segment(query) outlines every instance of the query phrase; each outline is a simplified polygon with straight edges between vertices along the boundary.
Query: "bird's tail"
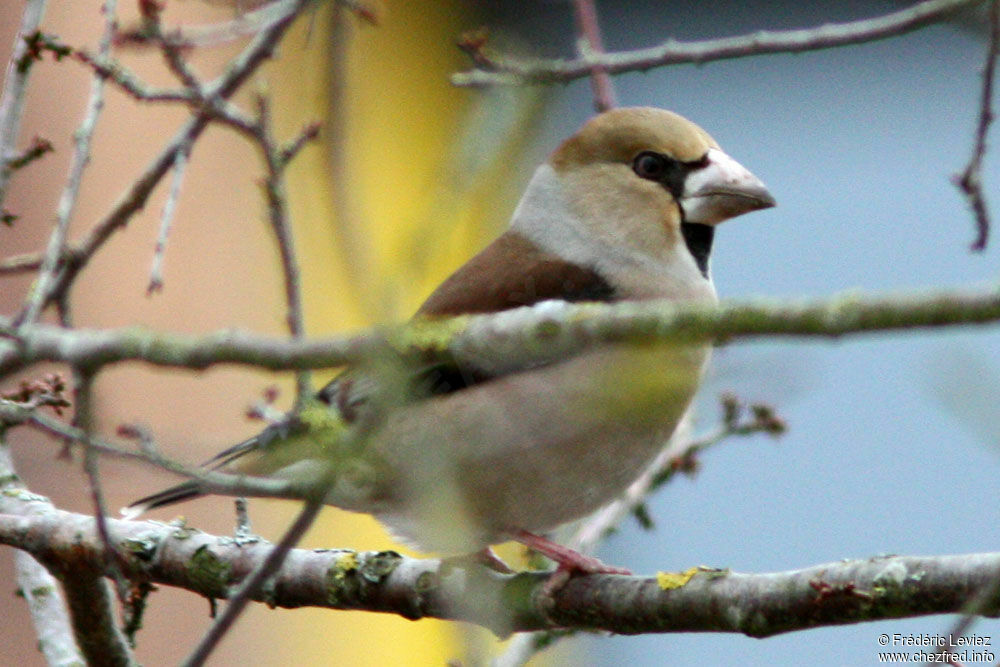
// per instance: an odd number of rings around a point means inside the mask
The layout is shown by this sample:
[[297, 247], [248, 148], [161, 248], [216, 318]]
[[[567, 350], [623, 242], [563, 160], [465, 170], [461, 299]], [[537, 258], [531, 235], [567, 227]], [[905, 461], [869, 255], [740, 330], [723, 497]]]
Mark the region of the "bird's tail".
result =
[[[201, 464], [203, 468], [214, 470], [223, 469], [248, 454], [265, 446], [273, 441], [286, 437], [296, 426], [297, 420], [291, 419], [270, 426], [262, 432], [223, 451]], [[129, 520], [134, 519], [149, 510], [202, 496], [208, 493], [197, 479], [181, 483], [135, 501], [121, 510], [122, 517]]]
[[[203, 468], [256, 476], [267, 476], [300, 459], [321, 459], [329, 454], [326, 442], [334, 441], [341, 436], [344, 426], [340, 416], [332, 413], [327, 404], [316, 401], [303, 407], [300, 413], [270, 425], [258, 434], [221, 452], [202, 464]], [[209, 494], [208, 486], [197, 480], [190, 480], [137, 500], [120, 511], [125, 519], [133, 519], [152, 509]], [[252, 455], [260, 452], [272, 454], [270, 459]]]
[[205, 494], [200, 485], [197, 481], [189, 481], [174, 486], [137, 500], [121, 510], [122, 517], [127, 520], [135, 519], [147, 511], [159, 507], [195, 498]]

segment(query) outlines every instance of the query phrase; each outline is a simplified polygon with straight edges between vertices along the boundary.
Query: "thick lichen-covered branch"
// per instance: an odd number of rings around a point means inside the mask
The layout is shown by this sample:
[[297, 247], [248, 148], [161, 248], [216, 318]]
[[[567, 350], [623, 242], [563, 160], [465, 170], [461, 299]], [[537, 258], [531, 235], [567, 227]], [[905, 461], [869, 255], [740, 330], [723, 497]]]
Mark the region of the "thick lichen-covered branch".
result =
[[711, 340], [718, 342], [773, 337], [829, 338], [862, 333], [893, 332], [974, 324], [992, 324], [1000, 321], [1000, 292], [995, 287], [976, 291], [946, 291], [909, 294], [864, 296], [854, 293], [801, 302], [771, 301], [728, 302], [716, 307], [694, 306], [665, 301], [607, 304], [576, 304], [549, 302], [492, 315], [465, 316], [438, 321], [420, 321], [337, 338], [303, 341], [268, 338], [235, 331], [225, 331], [199, 336], [165, 333], [135, 327], [118, 329], [71, 329], [39, 324], [15, 329], [10, 321], [0, 317], [0, 377], [40, 362], [61, 362], [88, 369], [129, 361], [142, 361], [159, 366], [200, 369], [219, 364], [236, 364], [275, 370], [334, 367], [389, 353], [400, 355], [404, 361], [421, 362], [445, 358], [487, 367], [497, 363], [524, 363], [568, 354], [594, 343]]
[[[114, 601], [108, 581], [102, 575], [106, 564], [104, 544], [95, 528], [93, 551], [98, 562], [70, 562], [57, 558], [46, 561], [47, 572], [29, 550], [21, 551], [25, 558], [18, 558], [18, 580], [23, 596], [28, 602], [39, 640], [39, 647], [50, 664], [82, 664], [83, 659], [89, 664], [129, 666], [135, 664], [130, 648], [115, 623]], [[13, 512], [24, 518], [50, 516], [54, 509], [48, 500], [25, 489], [15, 473], [8, 448], [0, 430], [0, 513]], [[61, 549], [71, 551], [74, 545], [67, 543]], [[62, 588], [57, 583], [57, 577], [62, 583]], [[26, 584], [31, 588], [24, 590]]]
[[[499, 574], [471, 560], [411, 559], [392, 552], [292, 549], [283, 566], [253, 599], [278, 607], [312, 606], [392, 613], [412, 619], [427, 617], [464, 620], [482, 625], [503, 636], [514, 631], [560, 628], [602, 629], [624, 634], [685, 631], [736, 632], [759, 637], [819, 626], [960, 611], [969, 599], [1000, 576], [1000, 553], [926, 557], [883, 557], [842, 561], [787, 572], [754, 574], [699, 568], [681, 574], [648, 576], [594, 575], [574, 577], [550, 599], [541, 592], [548, 573]], [[162, 585], [177, 586], [213, 598], [223, 597], [267, 557], [274, 546], [264, 542], [246, 542], [212, 536], [185, 526], [145, 522], [110, 521], [110, 527], [131, 576]], [[54, 510], [40, 515], [0, 514], [0, 542], [28, 551], [41, 561], [76, 568], [103, 568], [102, 546], [92, 517]], [[996, 616], [1000, 610], [994, 598], [980, 610], [983, 615]], [[41, 502], [26, 493], [25, 505]]]

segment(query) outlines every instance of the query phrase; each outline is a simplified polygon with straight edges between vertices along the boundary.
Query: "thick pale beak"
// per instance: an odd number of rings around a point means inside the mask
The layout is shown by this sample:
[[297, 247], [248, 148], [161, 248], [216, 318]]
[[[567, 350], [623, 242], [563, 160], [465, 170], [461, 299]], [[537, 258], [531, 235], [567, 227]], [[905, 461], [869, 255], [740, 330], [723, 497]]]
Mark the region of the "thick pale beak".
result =
[[742, 214], [775, 206], [776, 202], [762, 181], [740, 164], [719, 149], [711, 148], [707, 154], [708, 165], [688, 173], [680, 203], [685, 215], [685, 222], [712, 225]]

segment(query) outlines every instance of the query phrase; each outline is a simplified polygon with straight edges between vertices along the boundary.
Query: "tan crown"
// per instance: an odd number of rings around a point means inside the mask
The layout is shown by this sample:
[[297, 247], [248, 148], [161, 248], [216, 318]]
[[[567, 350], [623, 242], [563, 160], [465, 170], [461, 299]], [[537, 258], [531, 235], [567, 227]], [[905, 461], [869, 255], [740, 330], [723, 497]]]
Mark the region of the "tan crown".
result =
[[580, 165], [608, 162], [630, 163], [641, 151], [653, 151], [665, 154], [683, 162], [695, 161], [704, 157], [709, 148], [719, 148], [714, 139], [700, 127], [676, 113], [651, 107], [634, 107], [611, 110], [592, 118], [575, 134], [563, 142], [550, 157], [549, 161], [557, 171], [564, 171]]

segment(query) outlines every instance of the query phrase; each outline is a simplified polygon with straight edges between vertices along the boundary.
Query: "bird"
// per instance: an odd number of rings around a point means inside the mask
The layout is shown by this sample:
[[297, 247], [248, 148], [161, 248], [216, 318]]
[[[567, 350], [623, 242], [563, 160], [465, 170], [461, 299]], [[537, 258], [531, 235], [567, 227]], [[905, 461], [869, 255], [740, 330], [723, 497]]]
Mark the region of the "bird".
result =
[[[424, 551], [465, 554], [489, 553], [490, 545], [516, 540], [551, 558], [562, 572], [628, 572], [558, 544], [544, 535], [558, 527], [582, 518], [619, 497], [663, 448], [693, 399], [710, 353], [709, 344], [602, 343], [552, 358], [444, 361], [409, 368], [378, 360], [345, 370], [296, 411], [205, 463], [223, 472], [321, 483], [324, 503], [374, 515], [399, 539]], [[558, 146], [535, 171], [504, 232], [441, 283], [416, 312], [415, 320], [493, 313], [528, 307], [556, 312], [570, 303], [662, 300], [708, 305], [718, 302], [709, 267], [716, 225], [730, 218], [776, 205], [764, 183], [722, 150], [705, 130], [675, 112], [649, 107], [623, 107], [597, 114]], [[207, 493], [204, 483], [191, 480], [138, 500], [123, 511], [129, 516]]]

